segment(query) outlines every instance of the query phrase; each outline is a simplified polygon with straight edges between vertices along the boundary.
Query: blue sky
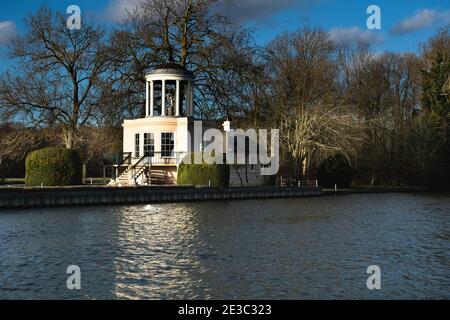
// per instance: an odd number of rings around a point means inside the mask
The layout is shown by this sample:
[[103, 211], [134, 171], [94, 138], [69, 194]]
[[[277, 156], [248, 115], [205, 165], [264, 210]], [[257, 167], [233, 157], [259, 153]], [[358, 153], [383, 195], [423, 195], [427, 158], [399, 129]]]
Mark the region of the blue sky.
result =
[[[375, 0], [369, 1], [361, 0], [229, 0], [234, 5], [225, 12], [245, 25], [251, 26], [254, 31], [257, 43], [263, 45], [272, 39], [281, 32], [295, 30], [304, 25], [316, 26], [327, 30], [336, 41], [355, 41], [359, 39], [364, 39], [372, 43], [374, 49], [378, 52], [391, 51], [398, 52], [417, 51], [419, 44], [426, 41], [438, 28], [450, 23], [450, 0]], [[44, 4], [55, 10], [65, 12], [68, 6], [74, 4], [79, 6], [83, 12], [88, 12], [96, 17], [98, 21], [106, 25], [119, 21], [125, 14], [125, 8], [133, 8], [140, 0], [46, 0], [25, 0], [21, 1], [2, 1], [0, 13], [0, 71], [6, 71], [10, 65], [5, 55], [7, 42], [13, 37], [24, 33], [23, 20], [27, 13], [33, 12], [40, 6]], [[367, 29], [366, 21], [369, 16], [366, 12], [368, 5], [378, 5], [381, 10], [381, 17], [382, 29], [373, 31]]]

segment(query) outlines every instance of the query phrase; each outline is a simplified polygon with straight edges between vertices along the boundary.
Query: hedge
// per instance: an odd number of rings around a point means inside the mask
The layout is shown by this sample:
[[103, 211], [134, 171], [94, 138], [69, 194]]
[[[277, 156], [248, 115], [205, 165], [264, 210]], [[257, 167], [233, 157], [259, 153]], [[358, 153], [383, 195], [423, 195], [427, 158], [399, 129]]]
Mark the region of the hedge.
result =
[[32, 152], [28, 155], [25, 162], [26, 166], [26, 179], [25, 181], [27, 186], [41, 186], [41, 184], [45, 186], [57, 186], [80, 185], [82, 180], [82, 165], [79, 154], [75, 150], [63, 148], [46, 148]]
[[[211, 187], [223, 189], [229, 187], [230, 173], [230, 167], [225, 164], [186, 164], [183, 162], [179, 167], [177, 181], [178, 185], [184, 185], [207, 186], [211, 183]], [[193, 154], [189, 156], [194, 157]]]

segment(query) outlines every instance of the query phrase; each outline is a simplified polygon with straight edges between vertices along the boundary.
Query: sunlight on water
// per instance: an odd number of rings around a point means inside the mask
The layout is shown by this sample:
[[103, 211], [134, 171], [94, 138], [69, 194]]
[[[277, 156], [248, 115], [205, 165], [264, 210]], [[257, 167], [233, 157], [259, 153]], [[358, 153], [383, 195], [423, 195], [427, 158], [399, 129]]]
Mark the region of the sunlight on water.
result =
[[[149, 205], [108, 207], [45, 209], [4, 212], [0, 213], [0, 298], [49, 299], [57, 298], [74, 299], [267, 299], [344, 298], [383, 299], [450, 298], [450, 197], [443, 195], [393, 195], [363, 195], [317, 198]], [[366, 286], [367, 267], [374, 264], [380, 266], [382, 271], [382, 291], [369, 291]], [[66, 267], [72, 264], [80, 265], [82, 287], [81, 291], [69, 291], [66, 286]]]
[[[195, 280], [190, 277], [192, 270], [200, 270], [199, 263], [197, 259], [199, 249], [203, 248], [203, 243], [197, 241], [197, 228], [194, 212], [188, 205], [150, 205], [142, 207], [122, 210], [120, 214], [118, 233], [118, 239], [120, 239], [120, 245], [126, 258], [121, 257], [117, 258], [114, 264], [115, 273], [122, 276], [118, 279], [114, 294], [120, 298], [160, 298], [162, 286], [168, 291], [175, 290], [180, 286], [187, 288], [196, 286]], [[127, 283], [122, 283], [125, 278]]]

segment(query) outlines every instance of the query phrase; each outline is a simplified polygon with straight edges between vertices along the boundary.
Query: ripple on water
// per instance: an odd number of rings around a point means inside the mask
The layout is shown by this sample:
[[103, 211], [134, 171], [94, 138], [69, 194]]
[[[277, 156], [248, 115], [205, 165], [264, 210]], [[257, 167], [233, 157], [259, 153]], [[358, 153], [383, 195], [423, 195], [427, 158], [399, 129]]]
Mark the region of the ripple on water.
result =
[[[398, 299], [437, 298], [450, 298], [450, 256], [450, 198], [445, 195], [410, 195], [391, 194], [295, 199], [148, 205], [115, 207], [71, 208], [11, 212], [0, 215], [0, 298], [131, 299], [296, 299], [391, 298]], [[75, 292], [66, 289], [66, 267], [72, 264], [79, 265], [82, 271], [82, 290]], [[367, 267], [374, 264], [382, 268], [382, 290], [377, 293], [366, 289]]]

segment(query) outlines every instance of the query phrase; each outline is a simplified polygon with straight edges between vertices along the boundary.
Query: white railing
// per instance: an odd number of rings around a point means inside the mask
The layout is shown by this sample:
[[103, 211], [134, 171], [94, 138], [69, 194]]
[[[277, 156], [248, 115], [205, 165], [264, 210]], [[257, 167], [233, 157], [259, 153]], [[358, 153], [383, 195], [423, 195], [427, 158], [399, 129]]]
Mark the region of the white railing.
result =
[[152, 165], [179, 165], [188, 154], [187, 152], [152, 152], [138, 159], [135, 159], [133, 167], [138, 167]]

